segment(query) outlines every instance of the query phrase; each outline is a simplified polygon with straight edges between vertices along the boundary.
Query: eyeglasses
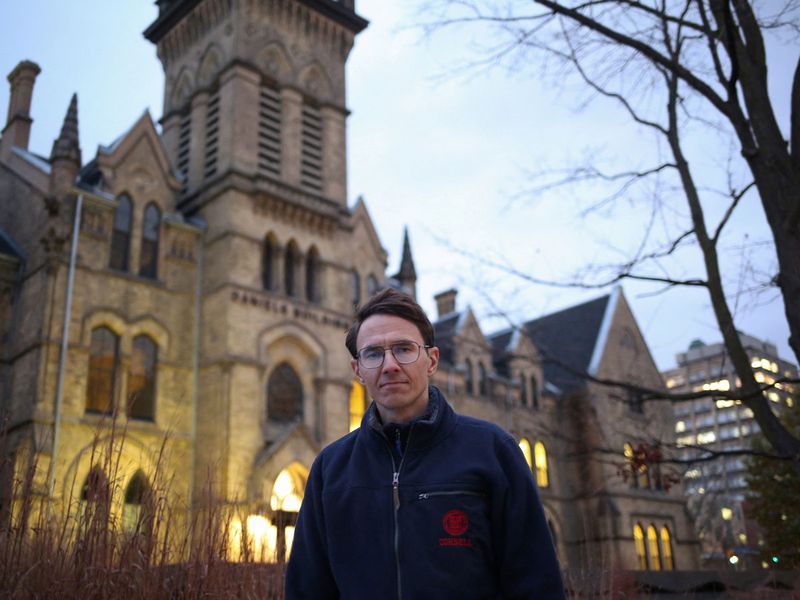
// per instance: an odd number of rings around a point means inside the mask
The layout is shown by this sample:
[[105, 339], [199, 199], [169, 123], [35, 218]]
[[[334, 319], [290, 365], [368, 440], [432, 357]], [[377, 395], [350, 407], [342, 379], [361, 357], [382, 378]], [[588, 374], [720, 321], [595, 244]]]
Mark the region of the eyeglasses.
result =
[[358, 352], [357, 359], [360, 365], [365, 368], [370, 369], [378, 368], [383, 364], [386, 350], [390, 350], [396, 362], [400, 364], [410, 364], [416, 361], [419, 357], [421, 348], [428, 349], [432, 346], [426, 345], [421, 345], [412, 341], [402, 341], [393, 344], [388, 347], [378, 346], [369, 346], [364, 348]]

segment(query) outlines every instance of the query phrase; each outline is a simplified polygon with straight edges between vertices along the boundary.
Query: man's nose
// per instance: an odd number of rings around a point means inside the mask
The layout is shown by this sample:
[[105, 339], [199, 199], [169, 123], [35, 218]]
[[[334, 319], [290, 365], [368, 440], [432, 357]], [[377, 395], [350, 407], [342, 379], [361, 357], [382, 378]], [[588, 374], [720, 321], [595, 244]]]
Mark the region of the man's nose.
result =
[[399, 370], [399, 364], [390, 348], [384, 349], [384, 360], [382, 366], [382, 371], [388, 371]]

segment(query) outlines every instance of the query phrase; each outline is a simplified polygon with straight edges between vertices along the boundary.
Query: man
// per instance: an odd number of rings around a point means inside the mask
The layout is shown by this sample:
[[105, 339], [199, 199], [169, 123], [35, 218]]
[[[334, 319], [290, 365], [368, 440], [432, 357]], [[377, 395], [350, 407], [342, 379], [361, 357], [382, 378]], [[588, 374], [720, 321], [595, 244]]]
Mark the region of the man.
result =
[[456, 414], [437, 388], [428, 384], [439, 363], [432, 325], [420, 307], [409, 296], [389, 288], [374, 295], [359, 310], [345, 340], [355, 376], [364, 384], [373, 401], [358, 429], [322, 450], [312, 467], [297, 524], [286, 579], [286, 600], [342, 598], [347, 599], [547, 599], [564, 597], [557, 559], [530, 470], [513, 437], [491, 423]]

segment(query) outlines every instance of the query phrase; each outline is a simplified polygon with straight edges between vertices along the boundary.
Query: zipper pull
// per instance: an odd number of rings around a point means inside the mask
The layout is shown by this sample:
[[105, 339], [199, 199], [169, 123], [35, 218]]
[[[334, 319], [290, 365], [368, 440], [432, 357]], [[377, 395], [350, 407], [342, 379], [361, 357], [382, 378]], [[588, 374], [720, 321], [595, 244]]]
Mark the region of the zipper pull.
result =
[[428, 493], [420, 493], [418, 496], [418, 500], [424, 500], [428, 499], [429, 495]]
[[392, 480], [393, 491], [394, 505], [396, 511], [399, 507], [400, 503], [399, 492], [399, 472], [394, 472], [393, 475], [393, 482]]

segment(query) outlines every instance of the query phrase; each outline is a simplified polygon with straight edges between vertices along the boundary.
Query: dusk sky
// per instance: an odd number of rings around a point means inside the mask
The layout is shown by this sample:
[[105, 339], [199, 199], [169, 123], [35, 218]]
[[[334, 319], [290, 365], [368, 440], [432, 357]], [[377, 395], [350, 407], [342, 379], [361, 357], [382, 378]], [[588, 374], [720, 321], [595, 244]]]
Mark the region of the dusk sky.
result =
[[[494, 41], [480, 28], [444, 31], [425, 38], [417, 24], [425, 18], [416, 11], [421, 1], [357, 0], [357, 11], [371, 23], [357, 39], [348, 64], [348, 147], [350, 204], [362, 194], [389, 256], [389, 275], [398, 269], [404, 224], [408, 225], [418, 274], [418, 296], [425, 309], [435, 316], [433, 294], [451, 287], [459, 288], [459, 308], [471, 305], [486, 333], [597, 297], [610, 289], [576, 290], [529, 284], [508, 274], [481, 266], [467, 254], [505, 263], [538, 279], [565, 281], [589, 265], [623, 262], [639, 247], [646, 226], [665, 239], [681, 229], [687, 212], [679, 191], [669, 186], [643, 188], [588, 213], [586, 208], [603, 197], [603, 190], [591, 185], [536, 194], [525, 193], [537, 184], [530, 174], [566, 166], [592, 155], [610, 170], [638, 169], [653, 163], [659, 151], [650, 133], [634, 127], [611, 101], [594, 100], [574, 77], [541, 63], [535, 55], [490, 69], [458, 70], [458, 62], [476, 58], [475, 50]], [[126, 131], [147, 108], [157, 121], [162, 111], [163, 73], [152, 46], [141, 34], [158, 13], [152, 1], [32, 0], [4, 3], [0, 29], [0, 72], [7, 75], [21, 59], [34, 60], [42, 69], [34, 90], [31, 150], [48, 157], [73, 91], [78, 93], [81, 142], [84, 163], [93, 158], [98, 144], [107, 144]], [[720, 246], [726, 287], [739, 330], [777, 344], [781, 356], [793, 362], [781, 298], [774, 288], [743, 294], [776, 273], [777, 263], [758, 196], [751, 192], [740, 205]], [[626, 282], [622, 286], [659, 368], [667, 369], [695, 337], [710, 343], [721, 340], [705, 292], [696, 289], [663, 291], [657, 286]], [[790, 83], [800, 48], [786, 41], [770, 44], [770, 83], [782, 128], [788, 132]], [[731, 148], [723, 139], [700, 136], [686, 143], [703, 188], [721, 185], [718, 170], [726, 164]], [[703, 275], [698, 251], [690, 247], [663, 266], [679, 277]], [[724, 210], [724, 199], [704, 191], [712, 221]], [[651, 202], [656, 193], [665, 207], [651, 223]], [[0, 115], [6, 118], [8, 85], [0, 93]], [[734, 166], [734, 180], [742, 183], [747, 175]]]

